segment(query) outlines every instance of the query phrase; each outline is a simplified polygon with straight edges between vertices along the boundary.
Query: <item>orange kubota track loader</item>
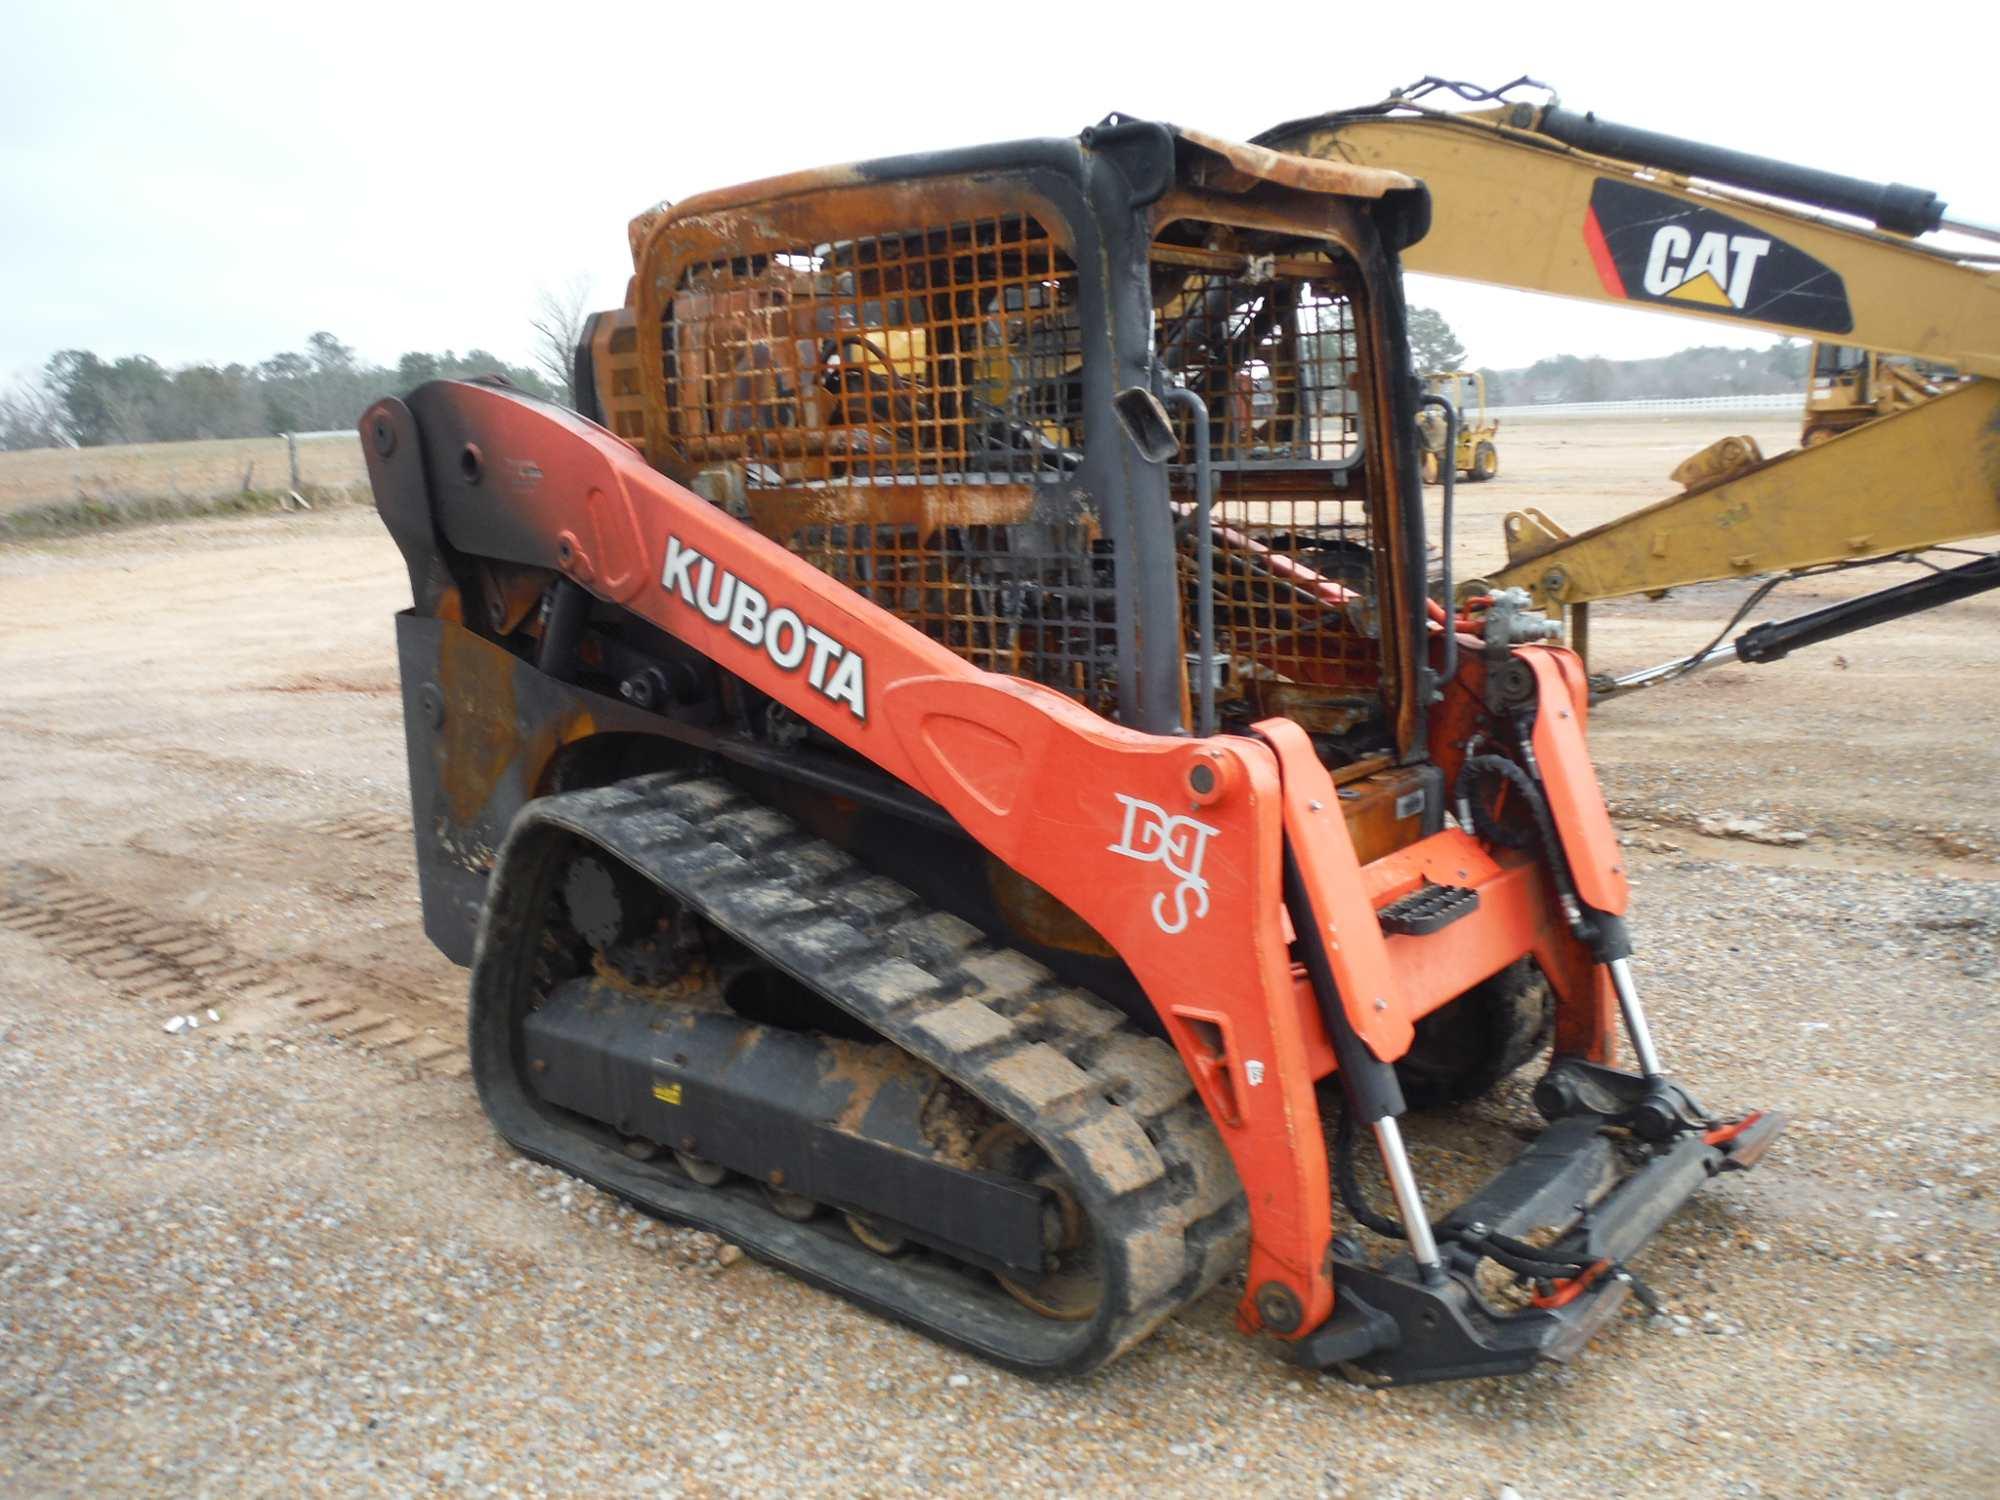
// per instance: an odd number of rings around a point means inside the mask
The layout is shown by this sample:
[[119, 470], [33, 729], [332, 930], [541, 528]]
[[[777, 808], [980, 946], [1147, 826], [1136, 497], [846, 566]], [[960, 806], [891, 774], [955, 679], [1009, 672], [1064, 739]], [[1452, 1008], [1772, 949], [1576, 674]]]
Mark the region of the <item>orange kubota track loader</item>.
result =
[[[379, 510], [407, 560], [416, 603], [397, 620], [426, 931], [471, 973], [470, 1049], [482, 1101], [516, 1147], [929, 1333], [1034, 1375], [1089, 1370], [1240, 1269], [1239, 1321], [1305, 1362], [1402, 1382], [1514, 1371], [1574, 1352], [1636, 1289], [1625, 1263], [1710, 1175], [1756, 1161], [1778, 1118], [1715, 1119], [1661, 1069], [1627, 965], [1627, 878], [1586, 750], [1583, 672], [1518, 594], [1451, 618], [1427, 597], [1415, 417], [1424, 398], [1406, 349], [1397, 255], [1428, 223], [1422, 185], [1392, 171], [1305, 159], [1116, 116], [1074, 138], [891, 159], [713, 193], [635, 220], [628, 305], [597, 317], [579, 353], [581, 417], [490, 382], [437, 382], [371, 408], [361, 426]], [[1466, 1204], [1434, 1218], [1397, 1126], [1405, 1107], [1471, 1097], [1547, 1050], [1539, 1140]], [[1357, 1171], [1357, 1141], [1378, 1152], [1392, 1204]], [[1512, 1296], [1480, 1290], [1487, 1261], [1517, 1277]], [[1620, 1013], [1638, 1066], [1612, 1066]]]

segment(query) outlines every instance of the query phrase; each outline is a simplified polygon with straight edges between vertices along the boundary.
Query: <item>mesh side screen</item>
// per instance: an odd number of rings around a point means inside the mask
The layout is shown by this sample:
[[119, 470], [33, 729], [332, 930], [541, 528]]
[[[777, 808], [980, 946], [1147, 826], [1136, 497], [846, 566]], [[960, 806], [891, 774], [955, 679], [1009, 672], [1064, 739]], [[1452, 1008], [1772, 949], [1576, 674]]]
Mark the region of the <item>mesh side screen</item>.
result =
[[688, 464], [740, 466], [753, 524], [807, 560], [980, 666], [1030, 677], [1109, 713], [1115, 681], [1116, 632], [1110, 558], [1074, 485], [1082, 451], [1081, 345], [1075, 266], [1037, 220], [1020, 214], [717, 260], [686, 267], [662, 327], [670, 438]]
[[855, 525], [800, 528], [792, 548], [816, 566], [982, 668], [1038, 681], [1109, 715], [1115, 711], [1116, 628], [1110, 551], [1088, 524], [1023, 523], [1003, 526], [945, 526], [927, 532], [919, 526]]
[[[1226, 661], [1231, 697], [1254, 715], [1285, 712], [1334, 733], [1376, 712], [1383, 666], [1372, 614], [1379, 587], [1361, 455], [1361, 414], [1354, 306], [1331, 268], [1281, 263], [1269, 274], [1155, 268], [1156, 346], [1170, 373], [1202, 397], [1208, 408], [1216, 479], [1215, 611], [1218, 655]], [[1177, 499], [1193, 499], [1190, 464], [1176, 472]], [[1183, 576], [1192, 602], [1192, 546], [1183, 549]], [[1176, 412], [1185, 446], [1187, 417]]]
[[697, 264], [684, 271], [663, 331], [671, 435], [686, 459], [742, 462], [752, 487], [861, 487], [936, 482], [1027, 487], [1058, 481], [1075, 468], [1080, 448], [1080, 332], [1074, 313], [1075, 273], [1068, 257], [1032, 218], [1008, 217]]
[[1192, 273], [1177, 277], [1164, 294], [1156, 293], [1157, 344], [1161, 358], [1209, 407], [1216, 465], [1275, 467], [1303, 463], [1336, 464], [1359, 453], [1353, 305], [1335, 283], [1275, 276], [1257, 283], [1219, 273]]

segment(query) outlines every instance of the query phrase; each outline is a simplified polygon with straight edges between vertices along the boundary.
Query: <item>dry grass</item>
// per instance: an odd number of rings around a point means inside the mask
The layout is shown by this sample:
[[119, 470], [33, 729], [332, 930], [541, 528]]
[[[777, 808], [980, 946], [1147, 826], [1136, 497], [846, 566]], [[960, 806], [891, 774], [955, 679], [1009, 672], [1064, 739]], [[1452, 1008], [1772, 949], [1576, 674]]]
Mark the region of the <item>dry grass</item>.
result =
[[[283, 503], [291, 484], [286, 440], [278, 437], [28, 451], [0, 454], [0, 536], [44, 535], [184, 515], [274, 508]], [[367, 483], [358, 437], [304, 440], [299, 445], [299, 492], [315, 501], [350, 498]]]

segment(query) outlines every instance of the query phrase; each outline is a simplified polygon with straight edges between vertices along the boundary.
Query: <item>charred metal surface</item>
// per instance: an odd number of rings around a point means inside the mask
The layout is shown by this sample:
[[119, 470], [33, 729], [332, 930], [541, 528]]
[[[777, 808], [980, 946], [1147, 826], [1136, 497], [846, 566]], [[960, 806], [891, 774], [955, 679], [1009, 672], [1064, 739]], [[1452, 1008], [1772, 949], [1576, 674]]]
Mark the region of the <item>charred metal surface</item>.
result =
[[425, 458], [425, 445], [419, 421], [406, 402], [392, 399], [378, 402], [366, 412], [360, 425], [362, 446], [378, 511], [405, 561], [409, 573], [415, 607], [420, 614], [446, 618], [461, 618], [471, 573], [445, 550], [438, 534]]
[[[405, 613], [397, 621], [419, 882], [427, 935], [454, 962], [468, 965], [495, 852], [522, 805], [550, 791], [712, 756], [748, 789], [893, 878], [938, 894], [939, 903], [986, 932], [1000, 934], [1076, 983], [1092, 988], [1146, 1027], [1158, 1026], [1152, 1007], [1106, 943], [1064, 907], [985, 853], [933, 803], [862, 764], [806, 746], [781, 747], [717, 724], [648, 711], [608, 694], [553, 679], [498, 644], [457, 625]], [[974, 881], [960, 879], [968, 867], [983, 873]]]
[[1194, 180], [1224, 192], [1241, 193], [1261, 182], [1322, 194], [1334, 194], [1371, 199], [1417, 187], [1415, 180], [1399, 172], [1279, 151], [1267, 146], [1233, 141], [1182, 127], [1171, 127], [1182, 142], [1220, 160], [1215, 166], [1198, 160], [1187, 174]]
[[1102, 269], [1142, 262], [1144, 228], [1129, 173], [1172, 177], [1172, 140], [1158, 130], [1131, 140], [1110, 131], [1096, 150], [1079, 141], [1032, 142], [805, 175], [684, 203], [647, 225], [635, 279], [635, 314], [647, 400], [649, 459], [682, 479], [707, 463], [740, 464], [754, 477], [747, 510], [771, 535], [981, 665], [1039, 679], [1139, 728], [1182, 728], [1178, 610], [1172, 592], [1139, 587], [1172, 568], [1162, 475], [1113, 439], [1112, 391], [1147, 379], [1151, 337], [1143, 280]]
[[[1227, 651], [1256, 664], [1239, 682], [1351, 683], [1381, 704], [1399, 748], [1417, 741], [1419, 697], [1403, 668], [1422, 594], [1410, 591], [1394, 443], [1361, 442], [1398, 420], [1398, 370], [1369, 310], [1385, 261], [1374, 214], [1417, 190], [1407, 177], [1113, 117], [1073, 141], [1027, 142], [801, 174], [694, 199], [635, 221], [634, 326], [650, 460], [982, 667], [1038, 680], [1139, 728], [1172, 733], [1188, 723], [1183, 591], [1161, 586], [1177, 565], [1163, 471], [1117, 439], [1111, 391], [1165, 375], [1201, 386], [1220, 433], [1227, 511], [1310, 550], [1311, 536], [1338, 533], [1363, 557], [1368, 608], [1398, 619], [1349, 623], [1256, 559], [1239, 556]], [[1214, 326], [1199, 346], [1185, 339], [1190, 309]], [[1269, 338], [1218, 337], [1243, 317]], [[1246, 721], [1267, 710], [1238, 688]]]
[[1341, 785], [1337, 792], [1359, 862], [1366, 865], [1442, 827], [1444, 804], [1442, 777], [1435, 766], [1419, 765], [1385, 771]]
[[576, 377], [580, 413], [636, 445], [643, 446], [645, 435], [645, 405], [636, 329], [630, 307], [593, 314], [585, 326], [576, 354]]
[[660, 720], [612, 699], [559, 684], [495, 644], [454, 623], [406, 611], [397, 617], [397, 637], [419, 882], [427, 936], [454, 962], [468, 965], [494, 856], [519, 809], [541, 790], [560, 749], [601, 733], [659, 734]]

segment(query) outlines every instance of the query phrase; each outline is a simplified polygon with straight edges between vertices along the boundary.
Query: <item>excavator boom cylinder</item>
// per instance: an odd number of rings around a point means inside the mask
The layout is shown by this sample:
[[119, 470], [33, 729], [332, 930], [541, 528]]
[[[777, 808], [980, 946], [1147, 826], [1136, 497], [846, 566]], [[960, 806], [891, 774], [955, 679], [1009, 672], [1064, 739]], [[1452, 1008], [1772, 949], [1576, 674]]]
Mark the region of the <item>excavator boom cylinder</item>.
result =
[[1900, 184], [1883, 184], [1604, 120], [1593, 113], [1579, 113], [1552, 106], [1540, 112], [1540, 132], [1569, 146], [1598, 155], [1650, 166], [1860, 218], [1890, 232], [1913, 237], [1940, 228], [1947, 207], [1935, 192]]

